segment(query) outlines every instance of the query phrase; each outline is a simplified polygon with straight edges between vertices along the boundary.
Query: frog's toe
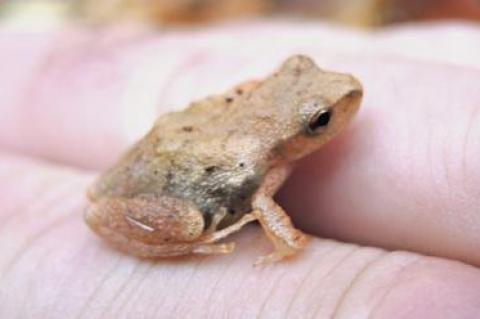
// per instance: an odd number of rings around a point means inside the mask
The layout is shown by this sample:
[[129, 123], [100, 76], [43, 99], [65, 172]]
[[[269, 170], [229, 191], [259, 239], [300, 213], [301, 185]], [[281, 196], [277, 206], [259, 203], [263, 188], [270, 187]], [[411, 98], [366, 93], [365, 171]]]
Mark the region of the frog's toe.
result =
[[287, 255], [277, 252], [276, 252], [263, 256], [261, 256], [257, 258], [253, 265], [255, 266], [259, 266], [263, 265], [277, 262], [289, 255]]
[[233, 251], [235, 247], [235, 243], [231, 242], [230, 243], [216, 244], [206, 244], [200, 245], [195, 247], [192, 252], [198, 254], [227, 254], [233, 252]]

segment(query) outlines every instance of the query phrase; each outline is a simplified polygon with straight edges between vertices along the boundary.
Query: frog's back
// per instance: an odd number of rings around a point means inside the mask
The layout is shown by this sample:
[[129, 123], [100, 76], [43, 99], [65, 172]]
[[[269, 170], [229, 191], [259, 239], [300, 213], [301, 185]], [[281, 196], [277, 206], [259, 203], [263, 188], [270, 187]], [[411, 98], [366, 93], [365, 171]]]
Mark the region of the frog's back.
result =
[[165, 121], [176, 125], [172, 126], [161, 125], [162, 119], [157, 123], [158, 129], [151, 132], [151, 138], [156, 140], [156, 148], [152, 168], [157, 167], [157, 171], [163, 171], [161, 193], [188, 200], [194, 203], [207, 217], [216, 213], [223, 208], [235, 219], [250, 210], [251, 197], [258, 188], [268, 168], [268, 157], [264, 150], [260, 139], [254, 135], [238, 128], [227, 129], [224, 125], [221, 113], [216, 119], [212, 118], [205, 120], [205, 125], [201, 125], [203, 115], [196, 116], [188, 112], [169, 115], [178, 118], [174, 121]]
[[261, 82], [251, 82], [236, 88], [222, 95], [215, 96], [193, 103], [184, 111], [165, 114], [158, 119], [150, 132], [116, 165], [99, 180], [94, 195], [131, 197], [141, 194], [154, 194], [172, 196], [187, 200], [193, 203], [206, 215], [215, 214], [218, 209], [225, 209], [235, 215], [244, 213], [250, 209], [251, 197], [260, 185], [269, 168], [280, 160], [280, 146], [289, 138], [292, 128], [296, 129], [297, 113], [291, 106], [297, 104], [297, 99], [311, 83], [310, 70], [306, 71], [307, 76], [301, 77], [297, 69], [298, 63], [304, 61], [300, 59], [291, 66], [287, 63], [283, 71]]
[[115, 196], [132, 197], [143, 194], [153, 194], [161, 196], [170, 196], [187, 200], [195, 205], [207, 218], [224, 208], [233, 221], [250, 210], [251, 197], [258, 188], [268, 168], [268, 157], [260, 139], [240, 125], [229, 126], [224, 115], [228, 114], [229, 102], [219, 95], [193, 104], [183, 112], [165, 114], [158, 119], [152, 130], [129, 151], [118, 164], [100, 178], [95, 188], [97, 196], [117, 197]]

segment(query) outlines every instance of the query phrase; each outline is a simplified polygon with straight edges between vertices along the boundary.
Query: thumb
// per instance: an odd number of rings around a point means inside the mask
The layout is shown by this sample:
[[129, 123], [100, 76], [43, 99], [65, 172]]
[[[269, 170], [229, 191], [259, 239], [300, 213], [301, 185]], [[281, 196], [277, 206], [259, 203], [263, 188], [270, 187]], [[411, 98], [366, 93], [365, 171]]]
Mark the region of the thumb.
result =
[[124, 255], [104, 244], [90, 232], [82, 221], [81, 215], [86, 205], [84, 191], [91, 178], [80, 171], [51, 165], [2, 153], [0, 157], [0, 252], [0, 318], [24, 317], [62, 318], [66, 312], [72, 317], [102, 318], [133, 317], [191, 317], [192, 313], [199, 317], [213, 318], [256, 317], [275, 318], [282, 314], [289, 318], [332, 317], [422, 318], [429, 317], [456, 318], [473, 318], [479, 313], [478, 293], [480, 286], [480, 271], [466, 264], [401, 252], [388, 253], [380, 249], [363, 247], [326, 240], [313, 239], [307, 249], [295, 259], [263, 267], [251, 267], [255, 257], [271, 249], [259, 227], [248, 227], [229, 239], [237, 242], [237, 250], [231, 255], [164, 259], [157, 262], [143, 260]]

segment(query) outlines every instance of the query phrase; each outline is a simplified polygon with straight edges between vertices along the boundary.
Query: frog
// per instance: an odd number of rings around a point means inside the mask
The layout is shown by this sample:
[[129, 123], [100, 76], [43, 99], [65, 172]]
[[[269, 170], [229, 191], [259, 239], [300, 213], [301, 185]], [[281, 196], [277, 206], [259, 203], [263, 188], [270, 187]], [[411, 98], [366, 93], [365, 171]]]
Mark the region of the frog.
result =
[[235, 86], [223, 93], [194, 101], [184, 110], [167, 113], [158, 117], [150, 131], [127, 151], [117, 163], [100, 175], [87, 192], [89, 203], [84, 219], [93, 231], [124, 252], [143, 258], [163, 258], [199, 254], [227, 254], [234, 250], [235, 242], [223, 240], [230, 235], [241, 230], [246, 224], [257, 221], [273, 246], [272, 252], [258, 258], [255, 264], [276, 262], [295, 255], [306, 247], [311, 237], [295, 227], [290, 217], [273, 198], [276, 193], [289, 176], [298, 161], [321, 147], [342, 132], [358, 111], [363, 95], [361, 82], [350, 74], [323, 70], [309, 56], [293, 55], [285, 60], [275, 72], [261, 80], [251, 80]]

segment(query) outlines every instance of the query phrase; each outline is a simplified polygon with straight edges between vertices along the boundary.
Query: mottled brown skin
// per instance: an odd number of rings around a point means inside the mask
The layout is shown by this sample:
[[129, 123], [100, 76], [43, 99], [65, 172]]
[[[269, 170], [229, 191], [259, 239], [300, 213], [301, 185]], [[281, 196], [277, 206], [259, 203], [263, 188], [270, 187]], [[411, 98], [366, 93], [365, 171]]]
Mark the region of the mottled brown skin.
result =
[[306, 245], [307, 236], [295, 228], [283, 210], [271, 199], [290, 173], [292, 163], [315, 150], [340, 132], [356, 112], [362, 97], [362, 85], [351, 75], [321, 71], [310, 58], [303, 56], [293, 56], [286, 61], [276, 73], [260, 82], [248, 82], [222, 95], [215, 96], [193, 103], [184, 111], [166, 114], [159, 118], [150, 132], [141, 140], [114, 166], [101, 177], [89, 191], [90, 207], [86, 214], [86, 220], [93, 230], [124, 250], [141, 257], [164, 257], [197, 253], [227, 253], [233, 251], [233, 243], [214, 243], [238, 230], [249, 221], [258, 220], [275, 247], [275, 251], [259, 261], [275, 261], [294, 254]]

